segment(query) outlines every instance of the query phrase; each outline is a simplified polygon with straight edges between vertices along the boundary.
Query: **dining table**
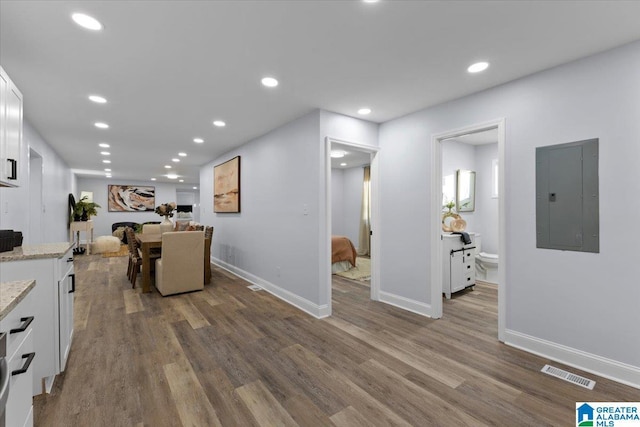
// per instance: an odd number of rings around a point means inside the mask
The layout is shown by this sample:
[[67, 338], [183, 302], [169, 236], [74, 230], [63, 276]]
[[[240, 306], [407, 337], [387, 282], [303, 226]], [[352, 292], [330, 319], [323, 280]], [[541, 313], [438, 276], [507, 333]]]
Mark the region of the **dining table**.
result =
[[[151, 289], [151, 251], [155, 248], [162, 248], [162, 233], [136, 233], [136, 239], [140, 247], [142, 258], [142, 293], [148, 293]], [[204, 259], [204, 283], [206, 284], [210, 283], [211, 277], [210, 250], [211, 242], [211, 238], [205, 238]]]

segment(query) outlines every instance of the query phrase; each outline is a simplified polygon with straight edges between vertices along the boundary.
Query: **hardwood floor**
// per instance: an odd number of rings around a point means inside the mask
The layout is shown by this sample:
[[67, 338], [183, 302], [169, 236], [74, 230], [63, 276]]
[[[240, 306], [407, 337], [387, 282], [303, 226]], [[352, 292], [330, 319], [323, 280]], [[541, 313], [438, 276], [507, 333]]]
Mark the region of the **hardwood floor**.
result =
[[213, 268], [212, 283], [201, 292], [163, 298], [155, 291], [147, 295], [131, 289], [126, 277], [126, 258], [76, 256], [75, 334], [66, 372], [58, 377], [51, 394], [34, 398], [36, 426], [380, 426], [399, 425], [430, 426], [543, 426], [567, 426], [575, 424], [575, 401], [640, 401], [640, 391], [571, 368], [567, 369], [598, 381], [593, 392], [539, 373], [546, 360], [498, 343], [497, 338], [496, 289], [486, 284], [445, 302], [444, 318], [436, 321], [369, 300], [369, 287], [340, 277], [334, 280], [333, 317], [317, 320], [263, 291], [252, 292], [244, 281], [219, 268]]

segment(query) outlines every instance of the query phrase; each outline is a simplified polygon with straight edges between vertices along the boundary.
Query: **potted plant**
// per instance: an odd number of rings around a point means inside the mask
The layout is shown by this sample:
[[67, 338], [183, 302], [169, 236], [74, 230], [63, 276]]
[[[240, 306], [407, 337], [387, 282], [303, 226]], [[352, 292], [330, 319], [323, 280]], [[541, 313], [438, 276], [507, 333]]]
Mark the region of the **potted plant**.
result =
[[101, 207], [98, 203], [88, 201], [86, 196], [75, 203], [75, 207], [73, 209], [73, 217], [74, 221], [85, 221], [89, 220], [91, 216], [97, 215], [97, 208]]

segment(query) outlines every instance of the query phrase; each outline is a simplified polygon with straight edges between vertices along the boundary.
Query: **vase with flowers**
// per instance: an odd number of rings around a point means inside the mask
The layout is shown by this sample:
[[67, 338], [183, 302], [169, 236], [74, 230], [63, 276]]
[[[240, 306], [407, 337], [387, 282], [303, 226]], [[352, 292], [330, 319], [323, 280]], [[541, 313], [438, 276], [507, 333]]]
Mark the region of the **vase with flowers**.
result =
[[165, 203], [160, 205], [155, 208], [155, 213], [161, 216], [164, 216], [164, 221], [163, 219], [162, 224], [172, 224], [172, 222], [169, 218], [173, 217], [173, 212], [176, 208], [176, 202], [171, 202], [169, 203]]

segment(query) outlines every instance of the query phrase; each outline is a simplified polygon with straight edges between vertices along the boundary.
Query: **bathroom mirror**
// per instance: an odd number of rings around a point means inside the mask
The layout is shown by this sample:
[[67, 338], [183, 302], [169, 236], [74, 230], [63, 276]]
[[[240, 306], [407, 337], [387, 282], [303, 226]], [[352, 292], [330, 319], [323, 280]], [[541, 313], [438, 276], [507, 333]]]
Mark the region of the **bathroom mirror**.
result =
[[457, 170], [456, 177], [456, 203], [458, 212], [471, 212], [475, 210], [475, 172], [467, 170]]

